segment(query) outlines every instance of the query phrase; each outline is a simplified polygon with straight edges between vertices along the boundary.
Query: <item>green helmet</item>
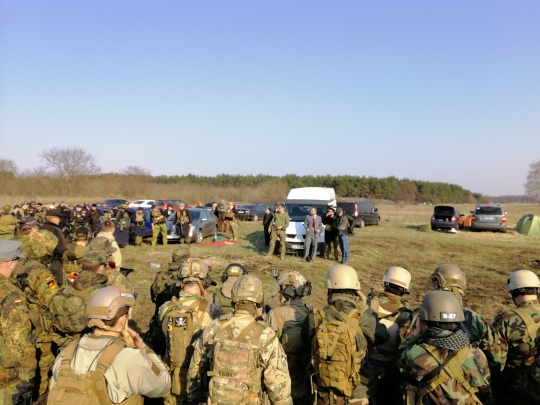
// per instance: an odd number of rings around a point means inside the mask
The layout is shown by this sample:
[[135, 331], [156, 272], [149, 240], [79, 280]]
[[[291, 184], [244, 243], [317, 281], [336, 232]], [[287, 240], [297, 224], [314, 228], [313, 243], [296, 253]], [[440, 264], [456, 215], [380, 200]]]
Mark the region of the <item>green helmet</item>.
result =
[[527, 270], [517, 270], [512, 273], [509, 277], [507, 283], [507, 291], [509, 292], [525, 288], [540, 288], [540, 283], [539, 279], [537, 275], [531, 271]]
[[232, 294], [231, 299], [233, 303], [244, 301], [249, 301], [253, 302], [257, 304], [262, 304], [264, 297], [263, 286], [261, 280], [257, 277], [253, 275], [242, 275], [234, 284], [232, 288]]
[[436, 290], [427, 293], [424, 297], [421, 306], [418, 311], [420, 319], [424, 321], [431, 321], [447, 323], [452, 322], [463, 322], [465, 319], [463, 311], [460, 302], [452, 293], [446, 291]]
[[108, 256], [112, 255], [117, 249], [112, 246], [112, 242], [110, 240], [103, 236], [98, 236], [100, 237], [93, 238], [88, 245], [87, 250], [90, 251], [105, 251]]
[[331, 266], [328, 271], [325, 282], [325, 287], [329, 289], [343, 289], [360, 290], [361, 286], [356, 271], [351, 267], [347, 265], [337, 264], [338, 265]]
[[[307, 281], [305, 277], [301, 273], [297, 271], [293, 271], [281, 274], [277, 280], [278, 285], [279, 285], [288, 297], [293, 298], [296, 296], [299, 297], [306, 296], [311, 294], [311, 283]], [[290, 290], [288, 294], [288, 290]]]
[[461, 269], [455, 265], [451, 264], [444, 264], [437, 267], [431, 276], [431, 280], [438, 282], [440, 289], [447, 289], [451, 287], [457, 287], [464, 291], [465, 291], [466, 287], [466, 280], [465, 275]]
[[241, 275], [245, 275], [249, 274], [245, 266], [239, 263], [230, 263], [226, 268], [222, 276], [222, 282], [224, 282], [230, 277], [240, 277]]

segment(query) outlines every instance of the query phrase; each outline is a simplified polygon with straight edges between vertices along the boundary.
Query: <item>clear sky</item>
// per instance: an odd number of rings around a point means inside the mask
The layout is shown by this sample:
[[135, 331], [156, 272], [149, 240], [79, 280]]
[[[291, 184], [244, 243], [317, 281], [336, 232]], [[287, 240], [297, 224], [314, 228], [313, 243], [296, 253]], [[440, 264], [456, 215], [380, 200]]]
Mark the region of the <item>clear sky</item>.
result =
[[13, 159], [24, 170], [41, 164], [37, 153], [49, 147], [82, 147], [94, 155], [104, 171], [118, 171], [131, 164], [149, 169], [152, 174], [273, 174], [336, 174], [388, 176], [455, 183], [488, 195], [521, 194], [529, 164], [540, 159], [540, 1], [487, 1], [319, 1], [315, 0], [139, 1], [24, 1], [0, 0], [0, 158]]

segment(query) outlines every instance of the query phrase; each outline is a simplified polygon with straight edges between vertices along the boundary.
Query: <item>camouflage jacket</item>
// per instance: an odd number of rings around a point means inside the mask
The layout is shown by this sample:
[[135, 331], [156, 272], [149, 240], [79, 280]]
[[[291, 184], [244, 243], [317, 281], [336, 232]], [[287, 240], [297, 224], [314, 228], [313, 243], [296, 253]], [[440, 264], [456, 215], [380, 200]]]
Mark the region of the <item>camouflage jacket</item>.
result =
[[[492, 326], [485, 321], [482, 316], [471, 309], [464, 307], [465, 322], [461, 323], [463, 329], [467, 332], [472, 346], [480, 348], [486, 356], [492, 373], [498, 368], [501, 361], [501, 348], [495, 332]], [[410, 317], [410, 322], [403, 324], [399, 330], [399, 339], [401, 343], [412, 336], [416, 327], [416, 320], [418, 313], [416, 310]]]
[[[264, 328], [259, 340], [259, 349], [256, 353], [257, 357], [257, 365], [262, 371], [263, 384], [271, 403], [275, 405], [292, 405], [291, 394], [291, 383], [288, 370], [287, 358], [278, 340], [275, 332], [263, 322], [256, 323]], [[198, 399], [202, 403], [206, 397], [200, 390], [203, 385], [203, 379], [208, 371], [213, 370], [214, 346], [215, 338], [222, 327], [221, 321], [229, 322], [232, 334], [236, 337], [250, 324], [255, 321], [252, 315], [246, 311], [240, 310], [236, 313], [226, 315], [218, 320], [214, 321], [204, 329], [202, 336], [194, 344], [194, 354], [191, 361], [188, 373], [188, 397], [192, 400]], [[248, 332], [247, 340], [251, 339], [253, 332]], [[226, 391], [222, 395], [227, 396]]]
[[52, 316], [48, 309], [50, 303], [55, 294], [57, 294], [58, 290], [55, 280], [50, 270], [40, 263], [27, 258], [20, 260], [14, 273], [17, 274], [16, 278], [23, 291], [26, 298], [30, 318], [38, 337], [44, 338], [50, 332], [52, 325]]
[[134, 293], [135, 289], [131, 283], [124, 275], [117, 270], [109, 267], [106, 267], [102, 274], [106, 276], [108, 281], [107, 282], [107, 286], [116, 286], [124, 289], [130, 291], [128, 292]]
[[[439, 360], [444, 361], [448, 355], [448, 351], [425, 343], [411, 345], [402, 355], [401, 362], [409, 381], [409, 386], [417, 386], [420, 393], [426, 387], [426, 392], [421, 397], [421, 405], [476, 404], [470, 394], [453, 374], [447, 372], [447, 366], [429, 381], [423, 382], [422, 379], [441, 364], [429, 351], [437, 353]], [[490, 396], [489, 384], [490, 374], [486, 358], [482, 351], [469, 345], [464, 348], [454, 359], [459, 365], [465, 379], [471, 387], [477, 390], [477, 396], [482, 400], [489, 400]], [[428, 382], [433, 382], [433, 386], [427, 389]], [[414, 336], [408, 342], [415, 340]]]
[[158, 272], [155, 277], [150, 289], [152, 302], [154, 302], [158, 310], [165, 302], [172, 300], [170, 299], [178, 294], [175, 285], [178, 279], [178, 275], [181, 267], [181, 263], [172, 262], [168, 264], [169, 268], [165, 271]]
[[77, 244], [76, 242], [70, 242], [67, 246], [65, 251], [63, 255], [63, 263], [64, 271], [68, 273], [76, 272], [80, 271], [80, 266], [79, 261], [83, 258], [85, 253], [87, 249], [86, 245]]
[[32, 340], [31, 325], [24, 295], [12, 279], [0, 274], [0, 389], [19, 380], [29, 380], [34, 377], [36, 366], [36, 354]]
[[[530, 339], [527, 332], [527, 326], [521, 317], [512, 310], [508, 310], [497, 315], [493, 323], [493, 326], [500, 341], [501, 347], [501, 371], [507, 366], [512, 367], [526, 367], [533, 364], [536, 351], [535, 346], [535, 342]], [[536, 301], [526, 301], [517, 306], [519, 308], [524, 308], [537, 323], [540, 319], [540, 302]]]

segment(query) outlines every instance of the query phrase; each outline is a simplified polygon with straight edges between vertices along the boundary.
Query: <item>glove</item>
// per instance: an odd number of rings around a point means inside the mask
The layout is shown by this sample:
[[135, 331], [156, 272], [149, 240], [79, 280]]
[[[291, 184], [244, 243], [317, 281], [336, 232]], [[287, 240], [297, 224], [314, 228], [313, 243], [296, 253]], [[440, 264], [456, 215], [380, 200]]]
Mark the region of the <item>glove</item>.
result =
[[26, 380], [22, 380], [17, 384], [16, 388], [21, 396], [26, 399], [26, 398], [31, 397], [34, 386], [34, 382], [33, 380], [29, 380], [25, 381]]

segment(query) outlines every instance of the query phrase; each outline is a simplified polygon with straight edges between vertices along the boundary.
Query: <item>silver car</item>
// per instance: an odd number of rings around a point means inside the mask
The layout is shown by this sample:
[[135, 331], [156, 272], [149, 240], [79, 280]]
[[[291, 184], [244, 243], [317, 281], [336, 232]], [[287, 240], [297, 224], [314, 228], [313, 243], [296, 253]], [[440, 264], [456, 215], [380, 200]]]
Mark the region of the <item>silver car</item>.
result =
[[507, 230], [507, 214], [499, 204], [478, 204], [474, 211], [470, 211], [472, 215], [471, 222], [471, 231], [479, 231], [483, 230], [490, 231], [499, 231], [505, 233]]

